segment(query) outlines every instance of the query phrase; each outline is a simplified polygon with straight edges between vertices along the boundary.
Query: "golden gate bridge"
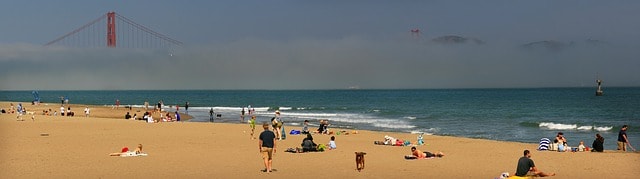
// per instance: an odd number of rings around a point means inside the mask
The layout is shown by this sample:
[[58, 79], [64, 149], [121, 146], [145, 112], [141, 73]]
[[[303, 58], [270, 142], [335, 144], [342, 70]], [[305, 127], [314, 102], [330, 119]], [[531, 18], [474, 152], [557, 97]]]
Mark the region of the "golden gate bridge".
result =
[[137, 23], [130, 19], [114, 12], [109, 12], [64, 35], [45, 44], [45, 46], [87, 47], [134, 48], [155, 48], [170, 49], [176, 46], [181, 46], [183, 43], [158, 32], [154, 31], [147, 27]]

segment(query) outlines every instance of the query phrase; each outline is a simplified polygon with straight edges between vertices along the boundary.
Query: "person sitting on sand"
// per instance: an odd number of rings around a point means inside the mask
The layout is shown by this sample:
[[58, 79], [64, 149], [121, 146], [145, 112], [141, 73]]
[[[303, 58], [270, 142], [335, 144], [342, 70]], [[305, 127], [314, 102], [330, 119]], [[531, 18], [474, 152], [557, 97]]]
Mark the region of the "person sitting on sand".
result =
[[385, 139], [384, 141], [384, 145], [393, 145], [395, 144], [397, 139], [394, 138], [390, 136], [385, 136], [384, 139]]
[[324, 134], [326, 131], [325, 132], [326, 128], [325, 124], [326, 126], [325, 120], [321, 119], [319, 122], [319, 126], [317, 130], [314, 132], [317, 133]]
[[152, 115], [148, 115], [150, 116], [147, 116], [147, 122], [150, 123], [156, 123], [156, 120], [153, 119]]
[[322, 134], [330, 134], [328, 128], [330, 124], [329, 125], [329, 120], [326, 119], [322, 121]]
[[129, 147], [124, 147], [121, 151], [120, 153], [112, 153], [108, 155], [113, 156], [134, 156], [138, 154], [143, 154], [142, 149], [142, 144], [138, 144], [137, 148], [133, 151], [129, 151], [128, 148]]
[[562, 132], [558, 132], [557, 136], [556, 137], [555, 141], [557, 141], [558, 145], [558, 150], [559, 152], [563, 152], [568, 150], [567, 141], [565, 137], [564, 137]]
[[173, 119], [171, 117], [169, 112], [167, 112], [162, 119], [162, 122], [173, 122]]
[[604, 148], [603, 150], [604, 137], [603, 137], [598, 133], [596, 134], [596, 138], [593, 142], [592, 147], [592, 152], [603, 152]]
[[404, 158], [411, 159], [418, 159], [433, 158], [437, 157], [440, 158], [444, 156], [445, 155], [441, 152], [432, 153], [427, 151], [423, 152], [419, 150], [415, 147], [411, 147], [412, 155]]
[[329, 150], [335, 150], [337, 147], [335, 141], [335, 136], [331, 136], [330, 140], [331, 139], [327, 145], [329, 148]]
[[584, 141], [580, 141], [578, 148], [579, 153], [580, 152], [584, 152], [586, 148], [584, 145]]
[[538, 177], [555, 176], [555, 173], [552, 173], [548, 174], [538, 170], [535, 165], [533, 160], [529, 158], [531, 158], [531, 154], [529, 150], [524, 150], [524, 156], [519, 159], [518, 162], [517, 169], [515, 175], [521, 177], [529, 176]]
[[317, 145], [313, 140], [313, 138], [311, 134], [307, 134], [307, 136], [304, 140], [303, 138], [302, 145], [301, 143], [302, 149], [300, 150], [297, 151], [299, 152], [312, 152], [317, 151]]

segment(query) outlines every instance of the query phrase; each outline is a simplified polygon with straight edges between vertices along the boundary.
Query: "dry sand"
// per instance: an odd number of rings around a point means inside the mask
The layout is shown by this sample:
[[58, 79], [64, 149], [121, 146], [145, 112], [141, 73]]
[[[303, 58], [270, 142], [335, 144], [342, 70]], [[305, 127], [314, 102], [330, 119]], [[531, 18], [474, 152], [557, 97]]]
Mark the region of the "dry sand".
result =
[[[640, 153], [609, 151], [603, 153], [535, 151], [537, 144], [533, 144], [442, 136], [425, 136], [426, 145], [416, 147], [424, 151], [442, 151], [447, 155], [443, 158], [416, 160], [405, 160], [402, 156], [410, 154], [410, 147], [401, 147], [374, 145], [373, 141], [382, 140], [385, 135], [416, 141], [416, 134], [367, 131], [360, 130], [358, 134], [336, 135], [337, 150], [312, 153], [286, 153], [284, 149], [298, 147], [304, 137], [299, 135], [288, 135], [286, 140], [278, 141], [273, 166], [278, 171], [268, 174], [260, 171], [264, 168], [258, 149], [258, 141], [249, 137], [249, 124], [182, 122], [148, 124], [142, 121], [126, 120], [122, 119], [127, 110], [108, 107], [90, 106], [92, 118], [83, 117], [82, 112], [84, 105], [73, 105], [77, 117], [45, 116], [40, 114], [43, 109], [59, 110], [59, 104], [42, 104], [36, 107], [23, 102], [29, 111], [36, 111], [35, 121], [31, 121], [31, 115], [24, 116], [25, 121], [16, 121], [16, 114], [0, 114], [0, 178], [259, 178], [306, 178], [310, 177], [369, 178], [494, 178], [503, 172], [514, 173], [517, 161], [524, 149], [532, 150], [532, 158], [541, 171], [558, 173], [554, 178], [638, 178], [640, 174]], [[117, 152], [124, 146], [134, 148], [140, 142], [148, 156], [134, 157], [110, 157], [108, 153]], [[364, 171], [357, 172], [354, 151], [366, 151]], [[330, 135], [314, 135], [315, 143], [328, 143]], [[0, 102], [0, 108], [9, 109], [9, 102]], [[256, 136], [263, 130], [258, 126], [256, 130]], [[607, 139], [606, 143], [614, 142], [615, 139]], [[300, 127], [287, 127], [288, 131]], [[44, 132], [49, 136], [41, 136]]]

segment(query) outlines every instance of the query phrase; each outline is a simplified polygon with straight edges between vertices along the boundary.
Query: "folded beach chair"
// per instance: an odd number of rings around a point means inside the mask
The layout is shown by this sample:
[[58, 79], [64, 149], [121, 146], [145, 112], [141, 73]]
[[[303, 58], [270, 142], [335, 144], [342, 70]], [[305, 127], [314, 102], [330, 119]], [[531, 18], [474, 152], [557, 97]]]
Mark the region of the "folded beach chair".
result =
[[538, 150], [540, 151], [545, 150], [549, 150], [550, 148], [550, 140], [547, 138], [543, 138], [541, 139], [540, 140]]

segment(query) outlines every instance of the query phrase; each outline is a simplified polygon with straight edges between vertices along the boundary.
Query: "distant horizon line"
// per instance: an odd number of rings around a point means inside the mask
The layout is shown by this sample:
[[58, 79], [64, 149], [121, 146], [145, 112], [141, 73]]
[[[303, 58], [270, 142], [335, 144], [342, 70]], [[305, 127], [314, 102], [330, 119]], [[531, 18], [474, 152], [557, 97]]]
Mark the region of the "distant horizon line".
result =
[[[0, 92], [5, 91], [305, 91], [328, 90], [326, 91], [335, 90], [351, 90], [355, 91], [360, 90], [459, 90], [470, 89], [468, 90], [477, 89], [548, 89], [575, 88], [597, 88], [597, 86], [585, 86], [563, 87], [469, 87], [467, 88], [463, 87], [455, 88], [359, 88], [355, 89], [351, 88], [336, 88], [314, 89], [73, 89], [75, 90], [67, 89], [54, 89], [36, 90], [16, 89], [8, 90], [0, 89]], [[607, 86], [602, 89], [611, 88], [636, 88], [640, 87], [640, 86]]]

